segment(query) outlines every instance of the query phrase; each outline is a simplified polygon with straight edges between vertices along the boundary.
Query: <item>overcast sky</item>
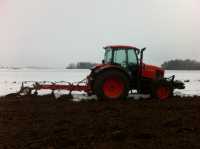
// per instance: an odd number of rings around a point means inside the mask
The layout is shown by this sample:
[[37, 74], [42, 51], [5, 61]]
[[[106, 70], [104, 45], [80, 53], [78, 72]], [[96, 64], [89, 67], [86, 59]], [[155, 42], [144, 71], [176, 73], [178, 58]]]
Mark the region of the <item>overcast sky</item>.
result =
[[0, 0], [0, 65], [9, 66], [37, 66], [64, 67], [71, 62], [83, 61], [100, 62], [103, 56], [104, 51], [102, 49], [103, 46], [113, 44], [126, 44], [136, 46], [139, 48], [147, 47], [145, 54], [145, 62], [159, 65], [166, 60], [177, 58], [183, 59], [188, 58], [200, 60], [200, 0], [82, 0]]

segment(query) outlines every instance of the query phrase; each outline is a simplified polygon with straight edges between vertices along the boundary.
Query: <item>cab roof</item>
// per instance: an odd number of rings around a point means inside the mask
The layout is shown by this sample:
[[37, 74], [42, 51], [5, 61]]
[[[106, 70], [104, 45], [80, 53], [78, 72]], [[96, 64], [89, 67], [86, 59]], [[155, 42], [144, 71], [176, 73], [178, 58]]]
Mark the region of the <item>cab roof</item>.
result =
[[111, 45], [104, 47], [104, 49], [111, 48], [122, 48], [133, 49], [137, 49], [137, 48], [133, 46], [123, 45]]

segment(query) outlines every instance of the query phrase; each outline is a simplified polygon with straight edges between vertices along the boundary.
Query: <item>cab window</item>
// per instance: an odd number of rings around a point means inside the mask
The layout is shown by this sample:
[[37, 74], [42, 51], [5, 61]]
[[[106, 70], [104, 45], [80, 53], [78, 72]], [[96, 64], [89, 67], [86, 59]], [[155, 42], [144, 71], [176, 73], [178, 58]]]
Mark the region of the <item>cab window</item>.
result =
[[119, 64], [123, 67], [127, 67], [126, 54], [126, 50], [122, 49], [117, 49], [119, 50], [115, 50], [114, 53], [114, 57], [113, 62]]
[[128, 57], [128, 64], [131, 65], [137, 65], [138, 63], [137, 57], [135, 51], [133, 49], [129, 49], [128, 51], [127, 49]]
[[104, 58], [104, 62], [107, 63], [111, 63], [112, 59], [112, 49], [106, 49]]

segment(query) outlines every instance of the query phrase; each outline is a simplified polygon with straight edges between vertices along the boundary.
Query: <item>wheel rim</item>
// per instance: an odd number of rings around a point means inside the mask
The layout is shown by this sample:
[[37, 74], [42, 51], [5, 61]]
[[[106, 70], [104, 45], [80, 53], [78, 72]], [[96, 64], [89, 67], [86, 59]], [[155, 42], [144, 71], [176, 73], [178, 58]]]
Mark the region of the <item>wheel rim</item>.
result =
[[109, 77], [111, 78], [106, 79], [103, 85], [103, 91], [105, 96], [111, 99], [116, 99], [123, 93], [124, 89], [124, 85], [122, 81], [118, 78], [113, 77]]
[[160, 86], [160, 88], [159, 86], [156, 92], [157, 96], [160, 100], [166, 100], [170, 95], [170, 89], [169, 88], [164, 86]]

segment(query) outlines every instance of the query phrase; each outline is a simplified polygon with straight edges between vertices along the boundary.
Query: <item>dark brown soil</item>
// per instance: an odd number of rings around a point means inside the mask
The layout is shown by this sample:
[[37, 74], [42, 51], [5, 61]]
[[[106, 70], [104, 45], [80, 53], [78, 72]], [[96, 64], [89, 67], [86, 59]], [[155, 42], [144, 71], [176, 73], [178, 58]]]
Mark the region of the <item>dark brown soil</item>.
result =
[[0, 100], [0, 149], [36, 149], [40, 148], [45, 149], [101, 149], [157, 149], [189, 149], [200, 148], [200, 97], [182, 99], [177, 97], [172, 98], [169, 100], [164, 102], [160, 102], [156, 100], [142, 100], [136, 101], [132, 100], [111, 102], [105, 101], [96, 101], [74, 102], [63, 100], [54, 100], [51, 96], [35, 97], [29, 97], [17, 98], [13, 96], [8, 96]]

